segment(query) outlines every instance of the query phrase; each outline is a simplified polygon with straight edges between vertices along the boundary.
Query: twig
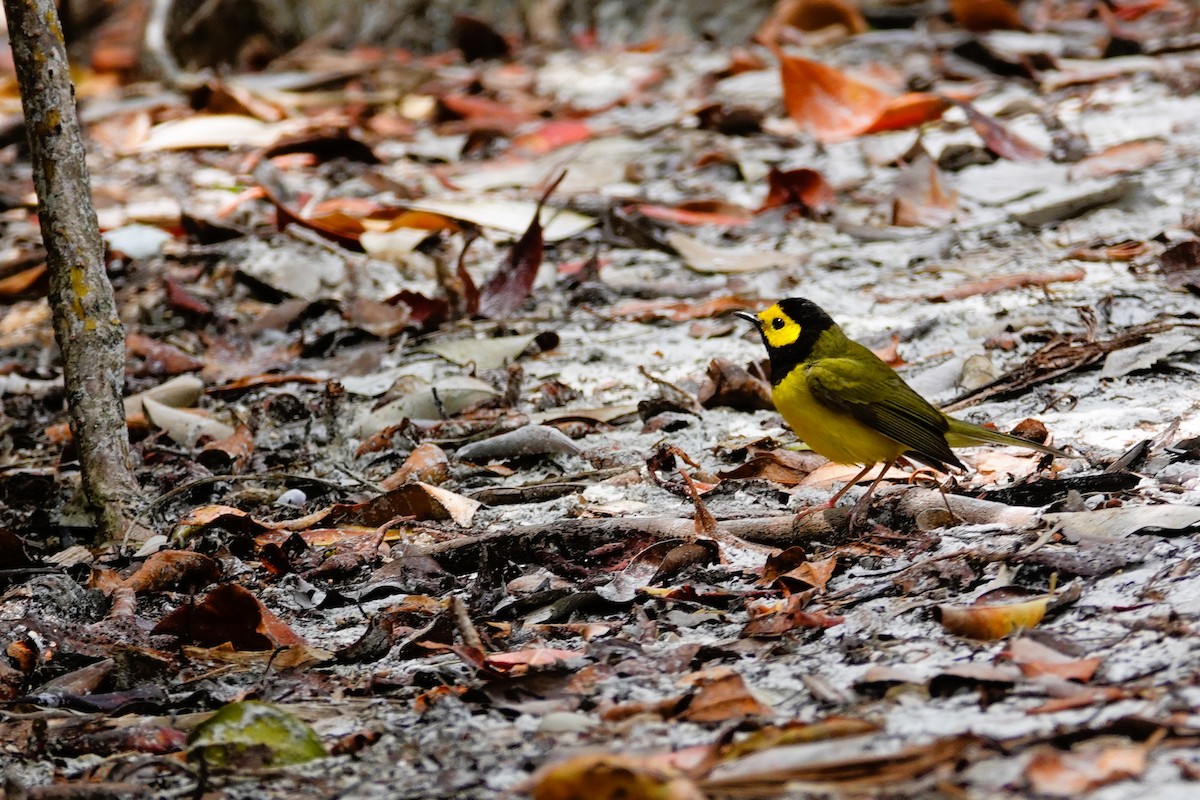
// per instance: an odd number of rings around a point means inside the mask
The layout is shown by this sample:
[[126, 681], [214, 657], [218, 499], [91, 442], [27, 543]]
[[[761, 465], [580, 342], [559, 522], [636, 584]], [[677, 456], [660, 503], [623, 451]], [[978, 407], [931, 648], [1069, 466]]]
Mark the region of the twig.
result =
[[455, 621], [456, 626], [463, 639], [464, 644], [481, 652], [487, 652], [481, 636], [469, 616], [467, 607], [457, 595], [451, 595], [449, 599], [449, 609]]
[[[453, 539], [415, 550], [418, 554], [436, 557], [445, 568], [459, 573], [474, 572], [487, 549], [498, 547], [511, 559], [534, 558], [545, 552], [583, 552], [605, 544], [638, 536], [662, 540], [675, 539], [694, 541], [696, 537], [694, 520], [687, 518], [663, 517], [626, 517], [591, 519], [565, 519], [545, 524], [523, 526]], [[799, 518], [790, 514], [777, 516], [718, 521], [714, 538], [731, 537], [781, 548], [815, 540], [837, 541], [848, 532], [848, 513], [840, 508]]]
[[33, 176], [39, 204], [38, 213], [47, 256], [51, 287], [50, 298], [56, 338], [60, 347], [71, 428], [78, 446], [85, 494], [97, 515], [102, 538], [112, 542], [128, 534], [141, 495], [134, 473], [122, 399], [125, 360], [124, 333], [105, 268], [100, 237], [60, 21], [54, 0], [3, 0], [31, 152]]

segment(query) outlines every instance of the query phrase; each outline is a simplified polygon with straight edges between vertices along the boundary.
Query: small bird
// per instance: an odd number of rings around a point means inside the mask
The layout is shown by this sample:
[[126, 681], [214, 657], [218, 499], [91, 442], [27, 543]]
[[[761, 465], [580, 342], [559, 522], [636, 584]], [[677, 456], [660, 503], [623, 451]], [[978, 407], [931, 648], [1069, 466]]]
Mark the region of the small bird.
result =
[[836, 463], [864, 465], [863, 470], [833, 496], [824, 508], [833, 508], [844, 493], [881, 461], [884, 467], [851, 511], [851, 521], [860, 515], [880, 480], [902, 455], [946, 473], [951, 466], [966, 469], [950, 448], [992, 443], [1025, 447], [1068, 459], [1068, 453], [948, 416], [920, 396], [896, 372], [868, 348], [850, 339], [826, 312], [806, 298], [788, 298], [780, 301], [756, 315], [735, 312], [756, 325], [770, 357], [773, 403], [791, 428], [812, 450]]

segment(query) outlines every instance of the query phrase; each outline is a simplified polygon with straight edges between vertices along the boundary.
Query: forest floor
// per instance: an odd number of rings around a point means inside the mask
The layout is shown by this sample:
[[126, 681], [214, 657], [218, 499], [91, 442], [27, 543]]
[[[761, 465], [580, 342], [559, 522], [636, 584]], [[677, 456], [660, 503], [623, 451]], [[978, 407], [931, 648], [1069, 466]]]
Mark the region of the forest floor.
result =
[[[96, 796], [296, 798], [715, 797], [1194, 797], [1200, 772], [1200, 314], [1200, 59], [1167, 7], [1122, 23], [1128, 55], [1102, 58], [1116, 38], [1094, 17], [1050, 20], [1043, 31], [970, 34], [940, 19], [831, 41], [792, 35], [782, 70], [773, 51], [662, 43], [634, 51], [520, 49], [506, 58], [465, 62], [457, 54], [407, 61], [371, 51], [315, 54], [265, 73], [216, 77], [190, 93], [86, 73], [79, 82], [100, 224], [128, 337], [129, 419], [152, 539], [96, 545], [78, 492], [25, 147], [0, 149], [5, 222], [0, 243], [0, 741], [7, 797], [53, 797], [67, 785]], [[969, 470], [947, 476], [906, 466], [887, 477], [864, 525], [849, 527], [844, 509], [795, 519], [857, 472], [803, 451], [769, 403], [761, 341], [737, 316], [794, 295], [814, 300], [928, 398], [968, 420], [1046, 437], [1073, 459], [991, 446], [959, 452]], [[243, 700], [266, 701], [316, 734], [322, 756], [291, 758], [309, 734], [292, 732], [233, 749], [211, 713]], [[879, 122], [905, 89], [918, 89], [919, 128]], [[810, 94], [820, 64], [835, 68], [827, 97]]]

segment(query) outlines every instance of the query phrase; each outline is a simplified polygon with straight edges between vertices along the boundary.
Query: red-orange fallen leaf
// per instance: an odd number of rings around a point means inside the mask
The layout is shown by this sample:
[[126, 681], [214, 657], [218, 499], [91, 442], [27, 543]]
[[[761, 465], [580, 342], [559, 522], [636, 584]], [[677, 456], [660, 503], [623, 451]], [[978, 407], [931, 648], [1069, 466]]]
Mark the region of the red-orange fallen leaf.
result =
[[276, 648], [268, 650], [238, 650], [228, 643], [223, 643], [214, 647], [183, 646], [181, 649], [184, 655], [195, 661], [231, 664], [262, 669], [269, 665], [274, 669], [284, 670], [330, 660], [332, 654], [327, 651], [304, 644]]
[[916, 93], [894, 98], [878, 88], [848, 76], [840, 70], [821, 63], [786, 54], [774, 47], [780, 63], [785, 109], [790, 117], [817, 140], [827, 142], [846, 140], [862, 134], [909, 127], [940, 117], [949, 103], [936, 96]]
[[785, 54], [777, 49], [780, 64], [785, 109], [790, 117], [818, 140], [828, 142], [852, 138], [866, 131], [884, 112], [890, 99], [886, 93], [872, 86], [850, 78], [839, 70], [821, 63]]
[[457, 232], [461, 230], [461, 226], [453, 220], [443, 215], [425, 211], [413, 210], [401, 207], [384, 207], [373, 210], [362, 219], [363, 226], [367, 231], [388, 232], [403, 228], [420, 230]]
[[528, 155], [542, 155], [566, 146], [590, 140], [596, 134], [587, 122], [579, 120], [561, 120], [546, 123], [532, 131], [519, 135], [512, 140], [512, 146], [515, 151]]
[[450, 698], [461, 696], [469, 690], [467, 686], [449, 686], [441, 685], [422, 693], [413, 700], [413, 708], [417, 713], [422, 714], [438, 704]]
[[968, 31], [979, 33], [995, 30], [1021, 30], [1025, 27], [1015, 7], [1005, 0], [950, 0], [950, 11], [956, 22]]
[[281, 646], [304, 645], [304, 640], [264, 606], [247, 590], [235, 584], [225, 584], [215, 588], [199, 603], [185, 605], [168, 614], [152, 629], [154, 634], [176, 635], [185, 641], [212, 648], [228, 641], [237, 650], [271, 650]]
[[900, 356], [898, 347], [901, 338], [896, 334], [892, 334], [890, 340], [886, 345], [872, 349], [873, 353], [891, 367], [898, 368], [906, 365], [908, 363]]
[[483, 123], [505, 131], [513, 129], [535, 118], [523, 109], [516, 108], [513, 104], [476, 95], [458, 94], [447, 94], [438, 98], [439, 110], [439, 119], [461, 119]]
[[828, 628], [844, 623], [844, 617], [829, 615], [822, 611], [806, 612], [801, 610], [813, 595], [813, 590], [792, 595], [786, 598], [781, 605], [782, 610], [769, 613], [761, 613], [753, 617], [742, 630], [741, 635], [745, 637], [777, 637], [798, 628]]
[[831, 210], [836, 202], [836, 196], [832, 188], [819, 171], [803, 168], [781, 171], [773, 166], [768, 174], [768, 193], [757, 213], [783, 206], [792, 207], [805, 214], [823, 215]]
[[[1176, 0], [1126, 0], [1115, 4], [1115, 8], [1108, 12], [1122, 21], [1135, 21], [1148, 14], [1164, 9], [1170, 10], [1174, 9], [1186, 13], [1188, 9]], [[1109, 11], [1103, 7], [1097, 7], [1097, 11]]]
[[1047, 747], [1038, 750], [1026, 767], [1025, 776], [1033, 790], [1039, 794], [1060, 797], [1078, 797], [1083, 793], [1117, 781], [1139, 777], [1147, 767], [1146, 748], [1140, 745], [1127, 745], [1066, 752]]
[[891, 99], [879, 117], [865, 132], [872, 133], [906, 129], [939, 119], [952, 104], [950, 100], [939, 95], [928, 93], [913, 93], [909, 92]]
[[729, 55], [729, 63], [716, 76], [722, 78], [730, 77], [747, 72], [766, 70], [767, 65], [758, 54], [743, 47], [734, 47]]
[[646, 204], [636, 205], [636, 210], [644, 216], [659, 220], [689, 225], [743, 226], [749, 223], [753, 217], [748, 210], [731, 202], [718, 200], [697, 200], [682, 203], [674, 207]]
[[212, 526], [239, 533], [257, 534], [267, 530], [268, 526], [255, 520], [246, 511], [223, 505], [212, 505], [193, 509], [176, 523], [175, 534], [185, 538], [194, 532]]

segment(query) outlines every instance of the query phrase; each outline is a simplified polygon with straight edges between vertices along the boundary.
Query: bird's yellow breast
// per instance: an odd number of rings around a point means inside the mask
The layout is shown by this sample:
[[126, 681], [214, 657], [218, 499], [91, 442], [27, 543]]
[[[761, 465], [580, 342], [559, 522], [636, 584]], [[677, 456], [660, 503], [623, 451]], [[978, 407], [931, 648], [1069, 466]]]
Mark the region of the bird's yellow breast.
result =
[[848, 414], [826, 405], [815, 398], [809, 390], [804, 373], [804, 365], [799, 365], [772, 389], [773, 403], [790, 427], [813, 451], [837, 463], [866, 465], [895, 459], [906, 450], [905, 446], [868, 426]]

